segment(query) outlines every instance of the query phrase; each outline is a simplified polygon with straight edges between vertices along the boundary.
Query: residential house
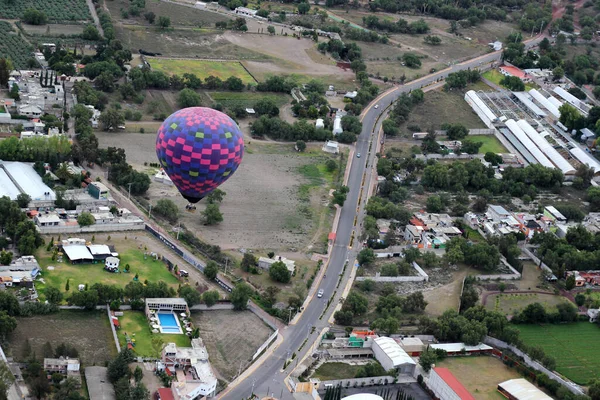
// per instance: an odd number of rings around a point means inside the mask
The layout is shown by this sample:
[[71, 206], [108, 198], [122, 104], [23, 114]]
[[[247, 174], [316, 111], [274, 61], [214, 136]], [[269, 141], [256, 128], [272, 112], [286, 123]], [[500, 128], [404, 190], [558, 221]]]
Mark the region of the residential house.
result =
[[417, 244], [421, 243], [421, 236], [424, 230], [425, 229], [421, 226], [410, 225], [406, 225], [404, 233], [404, 240], [410, 243], [411, 244]]
[[47, 212], [43, 214], [37, 214], [34, 218], [34, 222], [40, 227], [56, 226], [60, 225], [61, 221], [61, 220], [57, 213], [53, 212]]
[[61, 356], [60, 358], [44, 358], [44, 363], [43, 368], [48, 374], [59, 373], [68, 377], [72, 377], [80, 381], [80, 363], [78, 359], [74, 359], [66, 358]]
[[565, 223], [567, 222], [567, 218], [554, 207], [552, 206], [546, 206], [543, 213], [544, 215], [545, 216], [549, 218], [557, 224], [560, 223]]
[[284, 257], [278, 256], [273, 257], [275, 258], [260, 257], [258, 261], [258, 266], [263, 269], [269, 270], [273, 263], [278, 262], [283, 262], [289, 271], [293, 274], [295, 270], [295, 261], [287, 259]]

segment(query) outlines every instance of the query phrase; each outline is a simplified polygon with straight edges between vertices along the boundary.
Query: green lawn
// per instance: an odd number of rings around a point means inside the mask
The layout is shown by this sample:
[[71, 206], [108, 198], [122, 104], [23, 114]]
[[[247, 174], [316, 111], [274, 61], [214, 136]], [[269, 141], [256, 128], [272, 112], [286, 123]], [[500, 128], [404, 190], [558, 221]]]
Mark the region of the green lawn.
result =
[[135, 341], [134, 353], [139, 356], [155, 357], [159, 355], [152, 346], [152, 341], [153, 337], [161, 337], [163, 344], [174, 343], [180, 347], [190, 347], [190, 339], [184, 334], [153, 334], [149, 324], [144, 313], [140, 311], [126, 311], [122, 317], [119, 317], [120, 328], [117, 332], [120, 345], [125, 349], [126, 345], [125, 332]]
[[462, 141], [467, 141], [482, 142], [483, 144], [480, 149], [478, 153], [484, 154], [488, 152], [499, 153], [507, 153], [508, 151], [497, 138], [493, 135], [478, 135], [474, 136], [470, 136]]
[[276, 105], [280, 107], [290, 102], [291, 96], [281, 93], [273, 93], [239, 92], [208, 92], [207, 94], [217, 103], [221, 104], [226, 108], [230, 108], [234, 106], [240, 105], [244, 107], [252, 107], [260, 100], [265, 98], [273, 101]]
[[590, 380], [600, 378], [600, 348], [594, 344], [600, 337], [600, 329], [597, 325], [586, 322], [556, 325], [552, 324], [544, 325], [515, 325], [520, 331], [520, 337], [527, 346], [541, 346], [546, 353], [554, 357], [557, 363], [556, 371], [575, 382], [585, 386]]
[[322, 381], [343, 379], [354, 378], [359, 370], [362, 366], [360, 365], [352, 365], [340, 362], [328, 362], [323, 364], [318, 368], [315, 371], [311, 377], [320, 379]]
[[[78, 284], [86, 284], [90, 286], [96, 283], [125, 287], [134, 277], [137, 272], [142, 283], [146, 280], [153, 282], [163, 281], [176, 289], [179, 283], [178, 279], [171, 274], [164, 263], [153, 259], [149, 256], [144, 260], [144, 250], [136, 248], [134, 240], [129, 241], [125, 240], [115, 244], [115, 249], [119, 253], [121, 270], [126, 264], [130, 264], [130, 272], [111, 273], [104, 270], [103, 263], [91, 264], [71, 264], [63, 255], [63, 262], [59, 263], [51, 260], [52, 254], [41, 247], [35, 255], [43, 271], [41, 275], [45, 283], [35, 283], [38, 289], [42, 295], [46, 286], [54, 286], [65, 292], [66, 283], [69, 278], [70, 291], [77, 290]], [[55, 270], [48, 270], [48, 266], [53, 266]]]
[[557, 304], [569, 302], [569, 300], [559, 295], [555, 295], [550, 293], [546, 294], [530, 293], [524, 293], [512, 294], [509, 292], [504, 293], [489, 295], [486, 304], [486, 308], [508, 315], [513, 315], [529, 305], [535, 303], [540, 303], [550, 312], [555, 312]]
[[226, 61], [228, 62], [200, 60], [155, 58], [147, 57], [147, 59], [153, 69], [165, 72], [166, 74], [182, 76], [185, 73], [191, 73], [203, 80], [209, 76], [219, 77], [220, 79], [225, 80], [232, 76], [240, 78], [244, 84], [253, 83], [257, 83], [254, 79], [244, 68], [241, 63], [234, 61]]
[[[501, 74], [498, 70], [493, 69], [482, 74], [482, 77], [486, 79], [499, 86], [503, 86], [499, 83], [505, 75]], [[538, 87], [537, 85], [528, 83], [529, 84], [525, 84], [525, 91], [529, 91], [530, 90]]]

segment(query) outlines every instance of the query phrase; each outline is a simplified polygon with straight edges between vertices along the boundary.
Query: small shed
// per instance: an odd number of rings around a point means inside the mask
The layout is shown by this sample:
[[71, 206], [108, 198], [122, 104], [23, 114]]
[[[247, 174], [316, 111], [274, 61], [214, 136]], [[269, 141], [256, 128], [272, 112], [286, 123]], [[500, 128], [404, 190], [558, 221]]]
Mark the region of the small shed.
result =
[[318, 128], [324, 128], [324, 120], [320, 118], [316, 120], [315, 127]]

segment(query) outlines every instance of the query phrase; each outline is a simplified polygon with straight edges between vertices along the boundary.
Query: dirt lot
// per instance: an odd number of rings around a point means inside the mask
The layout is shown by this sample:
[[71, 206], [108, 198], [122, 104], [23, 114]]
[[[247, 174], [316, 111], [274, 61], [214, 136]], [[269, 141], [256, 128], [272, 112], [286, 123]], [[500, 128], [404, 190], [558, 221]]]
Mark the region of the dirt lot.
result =
[[218, 377], [229, 382], [237, 375], [241, 364], [242, 372], [248, 366], [252, 357], [257, 350], [273, 332], [270, 327], [266, 325], [255, 315], [248, 310], [243, 312], [224, 310], [193, 313], [192, 318], [195, 325], [200, 328], [200, 336], [207, 348], [211, 363]]
[[43, 25], [31, 25], [22, 23], [22, 27], [30, 36], [31, 34], [40, 35], [57, 36], [62, 34], [67, 35], [80, 35], [83, 31], [84, 25], [53, 24]]
[[39, 359], [42, 354], [42, 347], [48, 340], [55, 349], [61, 343], [70, 344], [78, 350], [82, 362], [86, 365], [104, 365], [105, 361], [111, 360], [116, 354], [116, 350], [107, 315], [105, 311], [92, 312], [74, 311], [63, 311], [50, 315], [25, 318], [19, 318], [17, 328], [11, 335], [9, 341], [9, 346], [3, 348], [18, 360], [21, 360], [23, 343], [28, 339], [33, 350]]
[[436, 366], [441, 367], [448, 368], [454, 375], [477, 400], [497, 400], [503, 398], [496, 389], [498, 384], [507, 380], [521, 377], [517, 371], [506, 366], [499, 359], [489, 356], [473, 356], [469, 357], [449, 357], [437, 363]]

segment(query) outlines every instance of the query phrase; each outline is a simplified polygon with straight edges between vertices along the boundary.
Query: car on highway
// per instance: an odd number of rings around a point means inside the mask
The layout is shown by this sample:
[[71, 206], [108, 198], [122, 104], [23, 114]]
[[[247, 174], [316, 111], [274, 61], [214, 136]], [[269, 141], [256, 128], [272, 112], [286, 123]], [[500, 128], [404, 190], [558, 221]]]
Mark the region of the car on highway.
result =
[[357, 153], [357, 158], [360, 158], [361, 157], [361, 153]]
[[373, 107], [376, 109], [378, 109], [379, 105], [377, 104]]
[[318, 298], [322, 298], [324, 294], [324, 290], [322, 289], [321, 288], [318, 292], [317, 296]]

